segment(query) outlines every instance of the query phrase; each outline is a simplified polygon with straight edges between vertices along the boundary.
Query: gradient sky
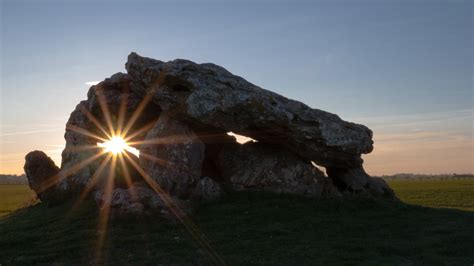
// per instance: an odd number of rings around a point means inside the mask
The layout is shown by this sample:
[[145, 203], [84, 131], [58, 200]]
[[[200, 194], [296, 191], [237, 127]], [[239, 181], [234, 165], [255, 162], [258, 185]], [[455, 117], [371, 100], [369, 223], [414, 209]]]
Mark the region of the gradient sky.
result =
[[184, 58], [199, 62], [214, 62], [262, 87], [304, 102], [312, 107], [335, 113], [344, 119], [364, 124], [374, 130], [375, 151], [365, 157], [365, 167], [370, 174], [419, 173], [474, 173], [473, 111], [473, 1], [463, 1], [276, 1], [41, 1], [1, 0], [1, 80], [0, 173], [22, 173], [25, 153], [35, 149], [43, 150], [58, 162], [65, 142], [63, 138], [65, 123], [78, 102], [86, 98], [88, 82], [102, 80], [117, 72], [123, 72], [127, 55], [132, 51], [161, 60]]

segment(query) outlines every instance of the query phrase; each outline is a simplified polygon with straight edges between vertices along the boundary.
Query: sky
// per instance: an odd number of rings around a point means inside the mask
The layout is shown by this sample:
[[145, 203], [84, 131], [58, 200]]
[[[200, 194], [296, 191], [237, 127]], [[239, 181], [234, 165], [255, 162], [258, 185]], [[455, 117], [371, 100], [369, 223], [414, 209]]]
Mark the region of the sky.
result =
[[372, 175], [403, 173], [474, 173], [473, 18], [473, 1], [422, 1], [418, 0], [380, 1], [177, 1], [43, 1], [1, 0], [1, 31], [0, 166], [0, 174], [23, 174], [24, 155], [32, 150], [43, 150], [59, 164], [61, 151], [65, 143], [63, 136], [66, 121], [78, 102], [85, 99], [91, 82], [102, 80], [117, 72], [125, 72], [124, 65], [128, 54], [133, 51], [141, 55], [165, 61], [183, 57], [199, 63], [213, 62], [261, 87], [303, 102], [312, 107], [338, 114], [341, 118], [366, 125], [374, 131], [375, 150], [364, 157], [364, 168]]

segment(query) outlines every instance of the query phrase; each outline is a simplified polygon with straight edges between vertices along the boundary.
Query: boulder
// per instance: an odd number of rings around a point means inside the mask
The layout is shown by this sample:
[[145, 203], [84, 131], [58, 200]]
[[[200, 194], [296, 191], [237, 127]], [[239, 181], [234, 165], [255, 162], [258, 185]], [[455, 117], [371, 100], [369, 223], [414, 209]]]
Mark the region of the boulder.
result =
[[26, 155], [24, 169], [30, 187], [37, 195], [40, 200], [50, 205], [55, 205], [60, 203], [64, 200], [65, 196], [56, 189], [56, 185], [59, 180], [59, 168], [55, 165], [54, 161], [43, 152], [41, 151], [32, 151]]
[[[115, 188], [109, 196], [106, 195], [103, 190], [97, 190], [94, 194], [94, 198], [98, 206], [102, 208], [110, 207], [111, 210], [114, 215], [141, 215], [160, 214], [171, 219], [177, 219], [176, 215], [183, 217], [189, 213], [190, 211], [189, 207], [182, 201], [169, 195], [160, 194], [156, 192], [143, 182], [137, 182], [127, 188]], [[167, 204], [171, 201], [172, 205]]]
[[330, 179], [308, 161], [303, 160], [288, 150], [282, 149], [279, 146], [256, 142], [248, 142], [244, 144], [226, 145], [221, 151], [218, 157], [220, 169], [225, 180], [227, 180], [235, 191], [265, 191], [279, 193], [297, 194], [311, 197], [330, 196], [340, 196], [339, 192]]
[[375, 177], [371, 177], [366, 173], [362, 167], [357, 168], [346, 169], [334, 168], [327, 168], [328, 175], [331, 176], [334, 183], [338, 188], [341, 192], [347, 195], [361, 195], [373, 197], [383, 197], [389, 199], [397, 199], [393, 191], [383, 179]]
[[194, 189], [191, 196], [193, 199], [204, 200], [211, 200], [216, 199], [224, 195], [225, 193], [220, 184], [219, 184], [215, 181], [209, 177], [205, 176], [197, 182], [197, 184]]
[[185, 124], [173, 119], [165, 113], [163, 113], [156, 124], [147, 134], [144, 140], [144, 144], [140, 146], [140, 163], [143, 168], [156, 183], [163, 189], [170, 194], [183, 198], [187, 198], [191, 195], [192, 191], [201, 177], [201, 171], [204, 158], [204, 154], [205, 146], [194, 132]]

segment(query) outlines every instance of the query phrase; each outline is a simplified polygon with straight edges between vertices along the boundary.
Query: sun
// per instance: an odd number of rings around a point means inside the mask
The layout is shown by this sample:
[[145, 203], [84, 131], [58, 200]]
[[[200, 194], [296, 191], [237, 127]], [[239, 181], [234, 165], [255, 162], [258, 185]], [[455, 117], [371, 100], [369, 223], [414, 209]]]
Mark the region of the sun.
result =
[[107, 152], [109, 152], [115, 155], [117, 155], [121, 153], [128, 152], [133, 154], [138, 157], [139, 157], [139, 150], [128, 145], [128, 143], [122, 137], [118, 136], [115, 136], [109, 139], [109, 140], [102, 143], [97, 143], [97, 147], [98, 146], [102, 148]]
[[113, 137], [109, 140], [103, 143], [98, 143], [98, 146], [103, 148], [108, 152], [110, 152], [116, 155], [117, 154], [124, 152], [127, 146], [128, 146], [124, 139], [116, 136], [117, 137]]

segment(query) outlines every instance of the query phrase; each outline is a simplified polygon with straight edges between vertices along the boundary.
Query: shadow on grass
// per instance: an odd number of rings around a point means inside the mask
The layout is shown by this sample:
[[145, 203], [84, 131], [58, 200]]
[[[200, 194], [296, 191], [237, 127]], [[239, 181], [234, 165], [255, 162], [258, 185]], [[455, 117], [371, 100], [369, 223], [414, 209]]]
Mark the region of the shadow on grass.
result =
[[[399, 203], [365, 200], [309, 199], [288, 195], [280, 195], [261, 193], [238, 193], [219, 200], [202, 204], [192, 218], [220, 256], [230, 265], [303, 265], [326, 264], [450, 264], [471, 265], [474, 260], [474, 212], [446, 209], [433, 209]], [[66, 217], [71, 205], [67, 204], [53, 208], [48, 208], [42, 204], [23, 209], [0, 219], [0, 264], [32, 264], [36, 263], [59, 264], [87, 264], [94, 263], [96, 232], [98, 213], [93, 203], [87, 203], [71, 215]], [[108, 234], [103, 253], [108, 264], [186, 264], [208, 264], [206, 255], [182, 226], [158, 217], [134, 218], [114, 219], [110, 224]]]

